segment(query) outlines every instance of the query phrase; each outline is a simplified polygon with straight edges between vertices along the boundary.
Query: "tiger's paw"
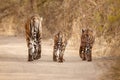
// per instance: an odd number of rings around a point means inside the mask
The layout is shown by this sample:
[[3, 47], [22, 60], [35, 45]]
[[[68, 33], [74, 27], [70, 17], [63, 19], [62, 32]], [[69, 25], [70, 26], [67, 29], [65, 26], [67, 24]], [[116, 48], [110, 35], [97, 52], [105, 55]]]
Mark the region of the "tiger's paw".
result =
[[36, 60], [40, 59], [41, 57], [41, 55], [37, 55], [35, 59]]
[[34, 60], [32, 59], [28, 59], [29, 62]]
[[90, 59], [91, 60], [86, 60], [89, 62], [93, 61]]
[[58, 60], [55, 58], [53, 58], [53, 61], [56, 62]]
[[59, 62], [61, 63], [65, 61], [65, 59], [63, 59], [59, 58], [58, 61]]

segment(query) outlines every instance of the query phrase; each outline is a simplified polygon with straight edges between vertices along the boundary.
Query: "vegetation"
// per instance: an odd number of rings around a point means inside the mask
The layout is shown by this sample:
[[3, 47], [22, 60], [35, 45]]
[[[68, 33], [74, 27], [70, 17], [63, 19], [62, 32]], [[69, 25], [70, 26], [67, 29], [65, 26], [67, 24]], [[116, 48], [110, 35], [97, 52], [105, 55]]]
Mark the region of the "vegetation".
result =
[[114, 64], [112, 64], [110, 69], [106, 72], [104, 76], [101, 76], [103, 77], [99, 80], [120, 80], [120, 62], [119, 64], [120, 60], [119, 57], [113, 60]]
[[[43, 17], [43, 33], [44, 39], [48, 39], [52, 37], [58, 30], [61, 30], [65, 32], [68, 38], [74, 37], [73, 42], [77, 43], [76, 40], [80, 41], [79, 40], [80, 35], [79, 34], [82, 28], [90, 27], [91, 28], [96, 32], [96, 38], [102, 37], [106, 40], [108, 47], [110, 44], [111, 48], [111, 54], [116, 53], [119, 55], [120, 45], [120, 0], [0, 0], [0, 35], [23, 35], [24, 31], [24, 25], [26, 21], [27, 18], [31, 15], [36, 13]], [[115, 78], [114, 80], [119, 80], [120, 78], [119, 76], [120, 66], [119, 62], [117, 62], [117, 63], [111, 70], [114, 72], [108, 76], [114, 75], [112, 77], [116, 77]], [[117, 75], [114, 74], [119, 74]]]
[[[4, 23], [5, 25], [4, 19], [6, 20], [10, 18], [8, 17], [13, 17], [14, 19], [12, 23], [10, 23], [15, 25], [11, 27], [15, 29], [16, 33], [18, 29], [21, 32], [22, 32], [23, 28], [24, 27], [22, 27], [27, 17], [28, 17], [32, 14], [37, 13], [41, 15], [44, 19], [44, 30], [47, 30], [45, 31], [51, 34], [49, 36], [54, 34], [56, 30], [63, 30], [68, 33], [69, 36], [69, 38], [72, 32], [72, 27], [74, 27], [73, 22], [76, 21], [77, 21], [77, 25], [79, 25], [79, 28], [86, 27], [88, 26], [95, 29], [98, 33], [97, 34], [98, 37], [102, 35], [108, 35], [106, 36], [113, 35], [115, 38], [115, 35], [119, 34], [119, 31], [117, 31], [120, 27], [119, 28], [120, 22], [119, 24], [120, 18], [120, 0], [115, 0], [117, 1], [111, 0], [79, 0], [73, 0], [75, 1], [69, 0], [30, 0], [1, 0], [0, 11], [0, 24]], [[48, 38], [47, 34], [43, 34], [47, 36]], [[3, 26], [6, 27], [6, 26], [7, 25]], [[17, 33], [20, 34], [22, 34], [21, 33]]]

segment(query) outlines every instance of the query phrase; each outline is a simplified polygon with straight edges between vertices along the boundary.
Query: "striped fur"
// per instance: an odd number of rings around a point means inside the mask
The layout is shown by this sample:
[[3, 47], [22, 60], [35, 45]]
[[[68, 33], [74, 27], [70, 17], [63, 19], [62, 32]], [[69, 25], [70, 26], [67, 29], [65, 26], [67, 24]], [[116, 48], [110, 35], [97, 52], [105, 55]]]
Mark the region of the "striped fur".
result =
[[87, 28], [88, 29], [82, 30], [81, 41], [81, 43], [79, 51], [79, 54], [82, 59], [82, 60], [86, 60], [87, 58], [88, 61], [92, 61], [92, 49], [95, 39], [94, 34], [93, 36], [93, 31]]
[[32, 61], [36, 59], [39, 59], [41, 56], [41, 45], [42, 31], [42, 27], [41, 23], [42, 25], [41, 21], [42, 23], [42, 18], [41, 18], [37, 15], [32, 16], [30, 19], [28, 19], [25, 25], [25, 31], [26, 39], [28, 50], [28, 61]]
[[[54, 40], [54, 44], [53, 57], [53, 61], [63, 62], [64, 61], [63, 57], [64, 53], [67, 43], [67, 41], [64, 34], [61, 32], [59, 32], [59, 33], [55, 35]], [[59, 54], [57, 54], [57, 51], [59, 51]]]

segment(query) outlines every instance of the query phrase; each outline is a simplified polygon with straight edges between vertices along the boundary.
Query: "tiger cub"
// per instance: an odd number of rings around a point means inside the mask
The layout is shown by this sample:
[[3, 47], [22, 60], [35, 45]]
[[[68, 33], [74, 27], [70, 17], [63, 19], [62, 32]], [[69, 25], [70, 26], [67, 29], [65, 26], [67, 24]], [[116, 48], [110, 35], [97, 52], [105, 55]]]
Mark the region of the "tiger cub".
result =
[[[53, 61], [63, 62], [64, 61], [63, 57], [64, 53], [67, 43], [67, 41], [64, 34], [60, 31], [55, 35], [54, 40], [54, 44], [53, 57]], [[59, 53], [60, 54], [57, 54], [57, 50]]]
[[82, 60], [86, 60], [87, 58], [87, 61], [92, 61], [92, 49], [95, 39], [94, 34], [93, 36], [93, 31], [87, 28], [88, 29], [83, 30], [82, 28], [81, 42], [80, 49], [79, 50], [79, 54], [82, 59]]

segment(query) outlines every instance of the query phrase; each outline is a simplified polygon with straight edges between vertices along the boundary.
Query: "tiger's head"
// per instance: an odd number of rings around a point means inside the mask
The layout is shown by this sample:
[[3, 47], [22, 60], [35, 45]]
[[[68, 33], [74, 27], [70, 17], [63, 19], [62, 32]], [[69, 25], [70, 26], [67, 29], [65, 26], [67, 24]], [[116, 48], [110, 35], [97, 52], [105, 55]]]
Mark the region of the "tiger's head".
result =
[[43, 19], [42, 17], [39, 17], [39, 15], [33, 15], [30, 20], [32, 21], [30, 21], [33, 26], [35, 27], [39, 25], [41, 21], [42, 23]]
[[83, 35], [85, 39], [87, 39], [91, 36], [93, 36], [93, 31], [91, 29], [87, 28], [86, 29], [82, 29], [82, 37]]

